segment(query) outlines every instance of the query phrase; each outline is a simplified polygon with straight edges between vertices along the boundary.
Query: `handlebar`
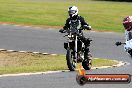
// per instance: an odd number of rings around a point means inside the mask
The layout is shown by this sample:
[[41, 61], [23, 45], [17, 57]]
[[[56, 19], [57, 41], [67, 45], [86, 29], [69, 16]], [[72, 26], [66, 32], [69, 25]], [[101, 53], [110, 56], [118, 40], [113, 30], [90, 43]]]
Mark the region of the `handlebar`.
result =
[[124, 44], [125, 44], [127, 43], [117, 42], [114, 44], [117, 46]]

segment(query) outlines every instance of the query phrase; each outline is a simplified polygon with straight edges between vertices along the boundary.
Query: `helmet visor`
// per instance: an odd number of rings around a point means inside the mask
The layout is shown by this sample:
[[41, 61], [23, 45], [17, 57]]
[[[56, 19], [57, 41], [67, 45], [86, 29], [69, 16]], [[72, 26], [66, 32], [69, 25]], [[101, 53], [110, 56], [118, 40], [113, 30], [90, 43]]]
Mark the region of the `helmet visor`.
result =
[[132, 28], [132, 22], [127, 22], [129, 23], [125, 22], [123, 24], [125, 29], [129, 29]]
[[76, 13], [76, 11], [75, 10], [71, 10], [67, 12], [71, 15]]

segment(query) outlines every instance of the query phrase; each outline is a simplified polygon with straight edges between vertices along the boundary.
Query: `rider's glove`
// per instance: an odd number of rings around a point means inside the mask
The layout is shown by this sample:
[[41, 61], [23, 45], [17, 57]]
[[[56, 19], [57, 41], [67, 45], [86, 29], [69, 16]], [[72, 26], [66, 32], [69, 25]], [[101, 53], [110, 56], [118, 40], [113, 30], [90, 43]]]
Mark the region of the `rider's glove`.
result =
[[92, 30], [91, 25], [90, 27], [89, 25], [87, 30]]
[[91, 26], [85, 25], [84, 24], [82, 28], [84, 29], [91, 30]]
[[64, 29], [60, 29], [59, 32], [61, 33], [65, 33], [65, 30]]
[[59, 31], [60, 33], [64, 33], [62, 32], [65, 30], [61, 29]]

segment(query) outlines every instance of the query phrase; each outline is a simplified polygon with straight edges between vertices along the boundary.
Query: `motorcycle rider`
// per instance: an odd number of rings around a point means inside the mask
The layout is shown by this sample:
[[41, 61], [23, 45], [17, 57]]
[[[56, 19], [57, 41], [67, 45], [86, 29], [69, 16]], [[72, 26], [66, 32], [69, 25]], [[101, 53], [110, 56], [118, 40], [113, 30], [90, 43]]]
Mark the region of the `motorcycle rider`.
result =
[[132, 26], [132, 16], [128, 16], [124, 18], [123, 21], [123, 25], [125, 29], [125, 37], [127, 41], [131, 39], [132, 39], [132, 32], [131, 34]]
[[[84, 29], [91, 30], [91, 26], [87, 23], [85, 21], [83, 17], [79, 15], [78, 14], [78, 8], [76, 6], [72, 6], [68, 8], [68, 11], [69, 17], [66, 21], [65, 26], [64, 25], [63, 29], [59, 30], [59, 32], [64, 33], [66, 32], [66, 30], [70, 29], [72, 23], [73, 24], [79, 23], [79, 26], [77, 28], [79, 31], [81, 35], [79, 35], [79, 39], [84, 43], [85, 47], [85, 52], [88, 52], [89, 48], [88, 49], [88, 45], [90, 42], [89, 38], [85, 38], [83, 34], [82, 30], [79, 29]], [[65, 48], [65, 44], [64, 42], [64, 46]]]

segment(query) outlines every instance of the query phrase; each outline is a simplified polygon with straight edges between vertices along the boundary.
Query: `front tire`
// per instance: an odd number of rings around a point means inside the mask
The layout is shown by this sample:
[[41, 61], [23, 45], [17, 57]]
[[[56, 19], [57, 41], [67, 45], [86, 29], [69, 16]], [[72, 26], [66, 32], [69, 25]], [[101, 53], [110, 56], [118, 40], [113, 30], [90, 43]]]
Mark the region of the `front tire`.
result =
[[72, 50], [68, 48], [67, 51], [66, 57], [67, 63], [67, 65], [70, 71], [75, 71], [76, 67], [76, 63], [73, 57]]
[[82, 65], [85, 70], [90, 70], [92, 66], [92, 58], [91, 54], [87, 54], [89, 55], [85, 56], [84, 61], [83, 59]]

